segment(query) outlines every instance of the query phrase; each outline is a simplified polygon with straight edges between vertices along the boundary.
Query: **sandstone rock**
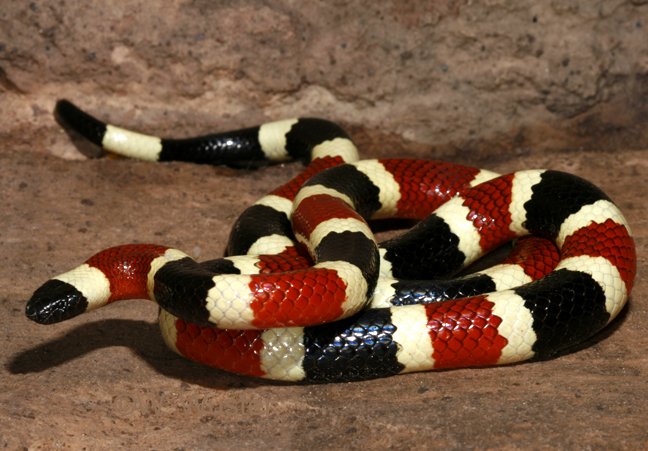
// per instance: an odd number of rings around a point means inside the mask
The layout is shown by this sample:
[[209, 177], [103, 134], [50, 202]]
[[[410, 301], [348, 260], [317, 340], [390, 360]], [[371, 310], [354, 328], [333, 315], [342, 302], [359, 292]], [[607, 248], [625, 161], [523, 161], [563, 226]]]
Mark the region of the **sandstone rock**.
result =
[[587, 348], [549, 361], [485, 369], [432, 372], [358, 383], [300, 386], [270, 383], [220, 372], [183, 360], [165, 347], [155, 324], [156, 306], [143, 302], [122, 302], [58, 325], [39, 327], [24, 318], [25, 299], [45, 280], [79, 263], [99, 249], [126, 242], [156, 242], [177, 247], [202, 260], [221, 256], [234, 218], [248, 205], [301, 169], [298, 165], [273, 166], [252, 172], [179, 163], [162, 164], [102, 159], [64, 161], [83, 158], [50, 114], [57, 98], [67, 97], [106, 120], [154, 134], [184, 136], [297, 115], [322, 115], [346, 125], [366, 156], [439, 156], [501, 172], [542, 166], [579, 173], [603, 188], [622, 208], [635, 234], [640, 268], [648, 263], [648, 218], [645, 210], [648, 136], [648, 2], [637, 0], [533, 2], [529, 0], [301, 2], [288, 1], [130, 0], [121, 2], [36, 0], [29, 2], [3, 2], [0, 14], [0, 313], [2, 320], [0, 383], [0, 449], [423, 449], [646, 449], [648, 408], [646, 344], [648, 283], [640, 270], [628, 310]]
[[[483, 157], [505, 154], [514, 148], [550, 150], [574, 148], [611, 149], [623, 147], [647, 147], [648, 47], [644, 32], [648, 24], [648, 8], [640, 1], [585, 2], [577, 0], [544, 2], [494, 0], [487, 2], [444, 1], [340, 2], [297, 4], [290, 2], [264, 2], [152, 1], [134, 0], [109, 7], [101, 2], [14, 2], [2, 8], [0, 34], [0, 84], [5, 90], [0, 108], [5, 120], [4, 131], [55, 126], [49, 114], [57, 97], [69, 97], [102, 117], [149, 132], [180, 136], [245, 125], [286, 116], [315, 115], [333, 119], [358, 132], [365, 145], [377, 148], [388, 137], [414, 153], [449, 155], [470, 150]], [[76, 156], [63, 142], [53, 142], [48, 149], [58, 155]]]

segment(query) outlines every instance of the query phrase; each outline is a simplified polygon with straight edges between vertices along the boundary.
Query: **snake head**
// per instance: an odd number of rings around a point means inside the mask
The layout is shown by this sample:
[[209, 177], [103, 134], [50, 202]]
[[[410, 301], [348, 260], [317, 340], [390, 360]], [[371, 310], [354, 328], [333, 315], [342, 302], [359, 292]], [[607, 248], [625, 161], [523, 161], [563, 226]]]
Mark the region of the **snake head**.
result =
[[40, 324], [52, 324], [66, 320], [78, 315], [86, 311], [88, 304], [87, 300], [83, 294], [71, 284], [55, 279], [51, 279], [38, 288], [27, 303], [25, 313], [28, 318]]

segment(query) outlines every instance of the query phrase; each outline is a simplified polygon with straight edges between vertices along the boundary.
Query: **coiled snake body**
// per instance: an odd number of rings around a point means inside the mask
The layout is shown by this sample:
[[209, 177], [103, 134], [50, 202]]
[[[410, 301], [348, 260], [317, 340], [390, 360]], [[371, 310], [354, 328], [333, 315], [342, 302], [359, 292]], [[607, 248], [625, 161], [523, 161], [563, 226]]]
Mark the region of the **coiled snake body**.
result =
[[[367, 379], [414, 371], [511, 363], [536, 358], [548, 358], [584, 342], [610, 322], [626, 303], [636, 272], [635, 247], [625, 220], [611, 200], [594, 185], [573, 175], [551, 170], [528, 170], [500, 176], [492, 172], [439, 161], [394, 159], [358, 161], [356, 148], [341, 127], [321, 119], [296, 119], [265, 124], [257, 127], [184, 140], [163, 140], [102, 123], [67, 101], [58, 102], [56, 113], [69, 127], [105, 149], [131, 157], [158, 161], [179, 160], [218, 164], [234, 164], [303, 159], [310, 162], [303, 173], [256, 202], [241, 215], [233, 227], [228, 246], [228, 257], [200, 263], [178, 250], [151, 244], [125, 245], [103, 250], [78, 267], [54, 278], [38, 288], [26, 306], [27, 317], [42, 324], [55, 323], [120, 299], [145, 298], [159, 303], [161, 332], [169, 347], [189, 359], [239, 374], [291, 381], [325, 382]], [[446, 279], [501, 244], [526, 235], [502, 264], [458, 279]], [[377, 245], [367, 220], [393, 217], [421, 220], [415, 227], [401, 236]]]

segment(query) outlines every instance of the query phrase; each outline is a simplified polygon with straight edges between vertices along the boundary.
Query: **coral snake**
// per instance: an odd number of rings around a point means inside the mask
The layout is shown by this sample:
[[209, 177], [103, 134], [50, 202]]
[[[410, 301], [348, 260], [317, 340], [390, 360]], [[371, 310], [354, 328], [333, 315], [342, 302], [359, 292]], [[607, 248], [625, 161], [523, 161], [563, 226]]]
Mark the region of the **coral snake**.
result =
[[[552, 170], [525, 170], [501, 176], [489, 171], [441, 161], [404, 159], [360, 160], [355, 146], [341, 127], [323, 119], [303, 118], [267, 123], [257, 127], [186, 139], [163, 139], [133, 132], [98, 120], [63, 99], [56, 106], [57, 117], [68, 128], [110, 152], [137, 159], [240, 165], [300, 159], [309, 162], [304, 171], [245, 210], [233, 226], [226, 257], [199, 263], [180, 250], [152, 244], [128, 244], [100, 251], [81, 265], [44, 283], [26, 304], [26, 316], [41, 324], [55, 323], [121, 299], [151, 299], [160, 306], [159, 324], [165, 341], [172, 350], [192, 360], [239, 374], [289, 381], [328, 382], [362, 380], [415, 371], [496, 365], [552, 357], [585, 342], [609, 323], [621, 311], [630, 293], [637, 268], [634, 242], [622, 213], [600, 189], [576, 176]], [[367, 221], [379, 218], [405, 218], [419, 221], [411, 230], [378, 245]], [[491, 251], [514, 239], [517, 245], [501, 264], [460, 277], [450, 277]]]

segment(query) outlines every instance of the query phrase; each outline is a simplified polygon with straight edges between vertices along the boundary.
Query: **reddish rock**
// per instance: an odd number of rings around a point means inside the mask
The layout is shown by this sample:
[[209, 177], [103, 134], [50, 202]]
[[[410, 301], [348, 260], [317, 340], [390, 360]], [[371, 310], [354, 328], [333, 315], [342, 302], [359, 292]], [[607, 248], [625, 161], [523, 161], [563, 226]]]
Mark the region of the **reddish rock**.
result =
[[[642, 449], [647, 447], [648, 392], [646, 388], [647, 284], [642, 274], [648, 252], [648, 218], [645, 207], [648, 154], [648, 145], [648, 48], [645, 37], [648, 3], [641, 1], [587, 2], [431, 2], [241, 3], [134, 0], [107, 7], [101, 2], [11, 2], [0, 10], [0, 193], [0, 312], [3, 318], [0, 379], [0, 448], [101, 448], [206, 449], [249, 448], [580, 448]], [[249, 171], [177, 163], [161, 164], [109, 159], [86, 159], [54, 121], [50, 112], [59, 97], [68, 97], [104, 119], [155, 134], [185, 136], [298, 115], [318, 115], [338, 121], [349, 129], [365, 157], [398, 156], [440, 157], [503, 172], [536, 166], [575, 172], [599, 185], [621, 206], [635, 234], [640, 269], [629, 308], [589, 347], [553, 360], [498, 368], [420, 373], [361, 383], [308, 386], [277, 384], [222, 373], [185, 361], [166, 349], [157, 329], [155, 305], [143, 302], [122, 302], [55, 326], [38, 326], [24, 318], [25, 301], [42, 281], [75, 265], [102, 248], [126, 242], [154, 242], [177, 247], [200, 259], [222, 255], [231, 224], [244, 207], [300, 170], [299, 163]]]

